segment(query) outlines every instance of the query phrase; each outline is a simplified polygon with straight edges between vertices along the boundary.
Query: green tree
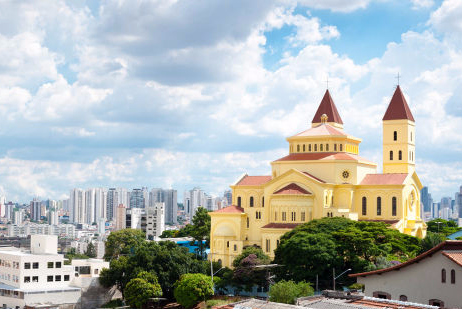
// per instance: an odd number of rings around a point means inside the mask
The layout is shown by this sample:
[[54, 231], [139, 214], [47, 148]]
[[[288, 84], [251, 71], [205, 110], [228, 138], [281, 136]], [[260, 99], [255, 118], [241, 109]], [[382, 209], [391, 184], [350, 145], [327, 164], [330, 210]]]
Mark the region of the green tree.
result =
[[146, 304], [149, 298], [158, 297], [162, 296], [162, 291], [159, 284], [153, 284], [143, 279], [139, 278], [135, 278], [130, 280], [126, 286], [124, 296], [127, 302], [130, 306], [135, 308], [140, 309]]
[[429, 231], [424, 239], [421, 240], [421, 252], [419, 253], [422, 253], [429, 250], [438, 245], [442, 242], [446, 240], [446, 237], [442, 234]]
[[442, 234], [446, 236], [447, 236], [456, 232], [460, 230], [457, 225], [456, 221], [446, 220], [438, 218], [427, 222], [427, 232], [438, 233]]
[[268, 293], [270, 301], [274, 302], [290, 304], [295, 304], [297, 298], [302, 297], [313, 295], [314, 291], [310, 284], [303, 281], [298, 283], [293, 282], [295, 281], [289, 280], [290, 281], [281, 280], [270, 287], [269, 293]]
[[92, 242], [89, 242], [87, 246], [87, 251], [86, 249], [85, 255], [91, 258], [95, 258], [96, 256], [96, 249]]
[[211, 222], [211, 218], [206, 209], [202, 207], [198, 207], [198, 208], [192, 220], [193, 225], [191, 235], [198, 243], [199, 251], [201, 257], [204, 257], [205, 249], [207, 245], [202, 242], [206, 241], [207, 244], [210, 239]]
[[233, 261], [233, 267], [238, 267], [243, 259], [247, 257], [251, 254], [255, 254], [257, 258], [261, 261], [261, 264], [269, 264], [271, 260], [270, 260], [269, 256], [266, 255], [261, 248], [252, 246], [248, 246], [244, 248], [243, 247], [242, 253], [236, 257]]
[[160, 236], [160, 238], [171, 238], [176, 237], [176, 235], [178, 232], [178, 230], [164, 230]]
[[178, 303], [187, 308], [189, 308], [201, 301], [204, 301], [210, 297], [214, 294], [213, 289], [212, 281], [210, 277], [203, 274], [195, 274], [191, 273], [180, 276], [181, 277], [175, 284], [174, 296]]
[[261, 248], [253, 247], [246, 247], [241, 254], [237, 256], [233, 262], [234, 269], [233, 276], [233, 286], [241, 286], [245, 290], [250, 292], [254, 285], [261, 286], [267, 286], [266, 273], [265, 269], [256, 267], [256, 266], [265, 265], [270, 263], [270, 258], [263, 252]]
[[107, 262], [122, 255], [133, 254], [133, 253], [137, 247], [145, 242], [145, 234], [141, 230], [131, 229], [125, 229], [117, 231], [111, 232], [106, 241], [105, 246], [105, 253], [104, 257]]
[[132, 278], [131, 276], [133, 268], [129, 261], [129, 257], [125, 256], [122, 256], [117, 259], [111, 260], [109, 269], [103, 268], [100, 274], [99, 281], [101, 285], [107, 288], [110, 288], [114, 286], [124, 295], [125, 286]]

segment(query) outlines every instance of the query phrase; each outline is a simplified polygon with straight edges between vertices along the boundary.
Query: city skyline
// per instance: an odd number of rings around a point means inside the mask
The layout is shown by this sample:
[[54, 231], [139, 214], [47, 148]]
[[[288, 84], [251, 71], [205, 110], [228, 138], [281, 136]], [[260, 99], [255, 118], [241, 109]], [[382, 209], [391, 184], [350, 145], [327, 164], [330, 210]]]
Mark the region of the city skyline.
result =
[[117, 187], [141, 188], [140, 183], [148, 187], [175, 188], [182, 200], [182, 193], [197, 186], [217, 197], [243, 174], [264, 175], [273, 159], [287, 154], [284, 139], [304, 129], [328, 86], [350, 134], [364, 138], [359, 150], [361, 156], [377, 163], [381, 172], [381, 117], [397, 83], [397, 77], [416, 120], [416, 166], [423, 185], [428, 186], [435, 200], [451, 195], [462, 182], [462, 155], [462, 113], [459, 90], [462, 85], [462, 50], [460, 42], [462, 28], [457, 21], [462, 11], [462, 2], [453, 0], [370, 1], [366, 0], [339, 1], [225, 1], [194, 4], [186, 1], [164, 2], [139, 1], [99, 2], [82, 0], [76, 1], [3, 2], [0, 17], [1, 66], [0, 79], [0, 115], [3, 121], [0, 151], [0, 194], [13, 201], [30, 201], [35, 197], [63, 199], [71, 188]]

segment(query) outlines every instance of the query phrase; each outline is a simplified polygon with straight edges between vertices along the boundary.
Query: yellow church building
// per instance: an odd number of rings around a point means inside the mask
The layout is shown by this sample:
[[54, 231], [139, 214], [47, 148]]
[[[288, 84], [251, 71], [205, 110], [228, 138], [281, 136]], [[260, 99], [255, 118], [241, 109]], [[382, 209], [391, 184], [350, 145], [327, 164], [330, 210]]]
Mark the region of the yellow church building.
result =
[[242, 252], [243, 247], [253, 245], [261, 247], [266, 254], [273, 258], [281, 236], [295, 227], [311, 220], [326, 217], [345, 217], [354, 220], [382, 221], [390, 224], [400, 232], [424, 238], [426, 231], [426, 224], [421, 220], [420, 207], [420, 192], [422, 185], [415, 171], [415, 121], [401, 90], [398, 85], [383, 118], [383, 173], [377, 174], [377, 165], [359, 156], [359, 145], [362, 140], [344, 132], [342, 120], [327, 89], [313, 119], [311, 128], [288, 138], [289, 146], [289, 155], [271, 162], [272, 175], [262, 176], [254, 176], [244, 175], [231, 186], [233, 205], [211, 213], [211, 258], [216, 261], [220, 260], [223, 266], [231, 266], [234, 258]]

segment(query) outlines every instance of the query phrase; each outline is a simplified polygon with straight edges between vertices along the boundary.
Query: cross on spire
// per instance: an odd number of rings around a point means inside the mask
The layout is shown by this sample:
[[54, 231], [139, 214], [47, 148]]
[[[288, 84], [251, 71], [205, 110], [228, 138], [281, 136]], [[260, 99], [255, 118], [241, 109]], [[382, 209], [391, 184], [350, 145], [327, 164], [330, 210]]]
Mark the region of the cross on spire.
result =
[[397, 78], [397, 84], [399, 87], [400, 83], [400, 75], [398, 71], [396, 78]]
[[329, 89], [329, 77], [327, 74], [326, 85], [326, 89]]

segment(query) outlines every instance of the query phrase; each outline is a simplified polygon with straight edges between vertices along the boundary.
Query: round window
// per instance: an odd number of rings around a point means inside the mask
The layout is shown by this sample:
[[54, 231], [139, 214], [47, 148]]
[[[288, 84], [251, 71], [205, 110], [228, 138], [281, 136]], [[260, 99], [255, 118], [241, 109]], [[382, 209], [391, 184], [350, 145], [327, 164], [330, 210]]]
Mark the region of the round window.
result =
[[350, 173], [349, 172], [345, 170], [345, 171], [342, 172], [342, 176], [344, 179], [348, 179], [350, 175]]

